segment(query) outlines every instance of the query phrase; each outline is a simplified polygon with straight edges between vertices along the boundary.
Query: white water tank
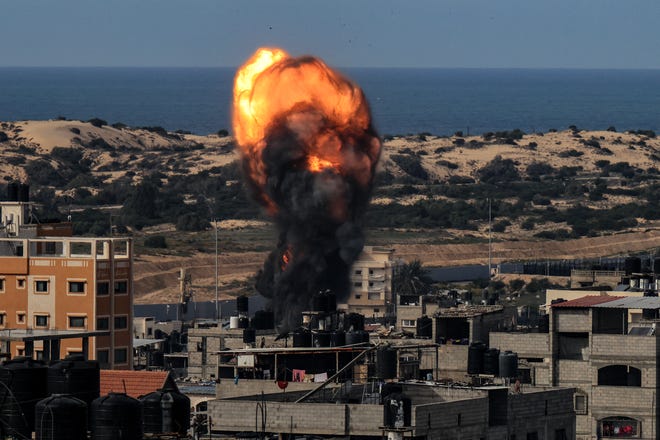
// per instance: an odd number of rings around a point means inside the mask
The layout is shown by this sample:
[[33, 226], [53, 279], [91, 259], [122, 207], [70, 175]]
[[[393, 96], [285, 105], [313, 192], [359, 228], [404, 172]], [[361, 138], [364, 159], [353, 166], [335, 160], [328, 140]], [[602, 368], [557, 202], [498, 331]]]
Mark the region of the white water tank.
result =
[[240, 318], [237, 316], [231, 316], [230, 319], [230, 329], [238, 329], [239, 327]]

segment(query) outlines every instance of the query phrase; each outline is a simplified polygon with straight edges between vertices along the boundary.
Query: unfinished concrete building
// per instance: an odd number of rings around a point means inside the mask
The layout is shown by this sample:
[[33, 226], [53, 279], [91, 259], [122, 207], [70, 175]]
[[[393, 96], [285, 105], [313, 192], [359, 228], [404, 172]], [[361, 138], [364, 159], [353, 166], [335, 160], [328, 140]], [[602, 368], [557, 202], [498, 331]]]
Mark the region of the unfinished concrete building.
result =
[[381, 395], [386, 386], [376, 390], [376, 397], [374, 401], [370, 384], [339, 387], [329, 392], [312, 394], [302, 391], [283, 392], [212, 400], [207, 403], [213, 433], [232, 435], [249, 432], [256, 436], [274, 434], [370, 438], [381, 438], [388, 433], [388, 438], [443, 439], [523, 439], [562, 440], [575, 438], [575, 416], [572, 404], [573, 389], [528, 389], [521, 393], [511, 393], [507, 387], [490, 387], [472, 388], [443, 386], [432, 383], [417, 383], [399, 382], [391, 386], [397, 386], [410, 400], [403, 423], [398, 426], [387, 426], [388, 416], [385, 408], [391, 395]]
[[[660, 311], [660, 299], [656, 297], [619, 297], [598, 295], [557, 303], [550, 308], [549, 333], [515, 333], [493, 332], [490, 336], [490, 346], [502, 350], [515, 350], [518, 354], [521, 366], [529, 370], [529, 381], [536, 385], [574, 387], [576, 392], [572, 399], [577, 416], [576, 433], [578, 440], [616, 437], [659, 438], [657, 423], [659, 413], [656, 398], [658, 391], [658, 357], [660, 353], [656, 324]], [[642, 319], [635, 323], [630, 322], [629, 310], [640, 310]]]

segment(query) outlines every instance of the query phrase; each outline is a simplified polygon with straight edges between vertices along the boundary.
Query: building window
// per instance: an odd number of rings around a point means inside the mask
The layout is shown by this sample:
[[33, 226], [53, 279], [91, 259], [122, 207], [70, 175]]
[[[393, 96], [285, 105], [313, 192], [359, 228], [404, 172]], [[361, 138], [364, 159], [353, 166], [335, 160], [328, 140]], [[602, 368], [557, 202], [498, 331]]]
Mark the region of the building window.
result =
[[361, 299], [361, 294], [355, 294], [355, 299]]
[[97, 286], [96, 291], [97, 296], [104, 296], [109, 294], [109, 282], [105, 281], [100, 281], [102, 282], [97, 282]]
[[640, 422], [634, 419], [626, 417], [611, 417], [604, 419], [600, 422], [601, 432], [603, 437], [638, 437], [640, 432]]
[[109, 328], [109, 318], [107, 317], [97, 317], [96, 329], [99, 330], [108, 330]]
[[34, 319], [34, 323], [35, 327], [39, 327], [41, 328], [48, 327], [49, 317], [48, 315], [35, 315]]
[[17, 278], [17, 288], [20, 289], [24, 289], [25, 287], [25, 278]]
[[415, 320], [407, 319], [402, 319], [401, 323], [402, 327], [414, 327], [416, 326], [416, 322]]
[[86, 282], [82, 281], [69, 281], [68, 284], [69, 293], [78, 294], [84, 294], [86, 289]]
[[0, 293], [3, 292], [4, 292], [5, 288], [5, 280], [4, 278], [0, 278]]
[[25, 322], [25, 312], [17, 312], [17, 316], [16, 314], [17, 319], [17, 323], [20, 324], [24, 324]]
[[116, 330], [127, 329], [127, 317], [125, 316], [116, 316], [114, 319], [114, 329]]
[[48, 293], [49, 291], [49, 281], [45, 280], [39, 280], [35, 281], [35, 292], [38, 293]]
[[107, 349], [100, 349], [98, 350], [97, 351], [96, 359], [101, 365], [105, 364], [105, 365], [109, 364], [109, 350]]
[[632, 366], [624, 365], [611, 365], [598, 369], [598, 385], [617, 386], [628, 386], [641, 387], [641, 370]]
[[16, 352], [17, 354], [17, 356], [25, 356], [25, 349], [23, 348], [17, 348]]
[[44, 360], [44, 351], [42, 350], [35, 350], [35, 359], [38, 360]]
[[362, 287], [362, 282], [354, 282], [354, 287]]
[[153, 335], [153, 331], [151, 330], [154, 330], [150, 327], [148, 328], [147, 329], [147, 336], [151, 336]]
[[5, 312], [1, 312], [0, 315], [0, 327], [4, 327], [6, 324], [6, 314]]
[[114, 293], [117, 294], [126, 294], [128, 291], [128, 285], [127, 281], [116, 281], [114, 285]]
[[566, 429], [562, 428], [563, 429], [555, 429], [555, 433], [554, 440], [567, 440]]
[[69, 328], [85, 329], [86, 325], [86, 317], [84, 316], [69, 316], [68, 319], [69, 323], [68, 321]]
[[355, 270], [355, 275], [360, 275], [362, 274], [362, 270]]
[[127, 363], [127, 348], [119, 348], [114, 350], [114, 362], [117, 364], [123, 364]]
[[587, 395], [583, 394], [576, 393], [574, 396], [574, 409], [577, 415], [578, 414], [586, 414], [588, 413], [587, 402]]
[[379, 313], [380, 311], [380, 309], [378, 308], [374, 308], [373, 311], [375, 313]]

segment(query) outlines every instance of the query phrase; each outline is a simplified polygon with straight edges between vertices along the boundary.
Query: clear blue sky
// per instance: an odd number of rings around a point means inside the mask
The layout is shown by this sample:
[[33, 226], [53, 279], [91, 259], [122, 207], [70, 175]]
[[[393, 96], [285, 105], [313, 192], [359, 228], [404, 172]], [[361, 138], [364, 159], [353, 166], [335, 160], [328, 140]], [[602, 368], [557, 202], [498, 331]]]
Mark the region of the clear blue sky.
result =
[[374, 66], [413, 67], [534, 67], [579, 68], [660, 68], [660, 0], [381, 0], [377, 1], [357, 0], [236, 0], [3, 0], [0, 9], [0, 66], [237, 66], [259, 46], [280, 46], [294, 55], [315, 54], [336, 67]]

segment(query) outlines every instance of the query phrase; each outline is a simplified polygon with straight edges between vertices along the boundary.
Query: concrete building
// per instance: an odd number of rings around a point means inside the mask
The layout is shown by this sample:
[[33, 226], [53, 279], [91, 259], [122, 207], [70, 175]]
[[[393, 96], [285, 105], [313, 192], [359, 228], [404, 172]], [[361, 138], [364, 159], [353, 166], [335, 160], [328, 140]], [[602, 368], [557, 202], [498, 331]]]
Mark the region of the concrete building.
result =
[[[477, 388], [442, 386], [432, 383], [417, 383], [399, 382], [402, 392], [411, 399], [409, 424], [388, 431], [396, 438], [409, 437], [417, 439], [522, 439], [561, 440], [575, 438], [575, 417], [572, 400], [573, 389], [527, 389], [522, 393], [511, 393], [507, 387], [485, 387]], [[217, 399], [207, 402], [212, 432], [232, 435], [239, 432], [251, 432], [258, 434], [276, 434], [371, 438], [383, 438], [388, 429], [384, 428], [384, 405], [377, 396], [374, 403], [371, 393], [372, 384], [354, 385], [350, 387], [340, 387], [322, 395], [318, 393], [306, 400], [302, 400], [305, 391], [278, 392], [270, 394]]]
[[[656, 326], [660, 312], [660, 300], [656, 297], [622, 297], [600, 295], [584, 297], [552, 305], [550, 309], [549, 333], [511, 333], [493, 332], [490, 336], [490, 347], [518, 352], [521, 367], [529, 369], [529, 381], [536, 385], [574, 387], [576, 391], [573, 400], [577, 415], [576, 432], [578, 440], [621, 437], [660, 439], [657, 424], [659, 413], [657, 402], [660, 347]], [[635, 323], [629, 321], [629, 310], [642, 310], [642, 319]]]
[[99, 360], [104, 368], [129, 369], [132, 365], [132, 312], [133, 294], [132, 241], [126, 238], [98, 238], [54, 237], [26, 238], [17, 237], [0, 239], [0, 329], [34, 330], [63, 331], [109, 331], [111, 336], [98, 336], [89, 340], [90, 346], [86, 347], [77, 339], [62, 339], [58, 348], [59, 343], [43, 345], [45, 340], [26, 339], [25, 341], [6, 340], [1, 349], [10, 357], [24, 355], [28, 356], [58, 358], [74, 353], [79, 353], [89, 350], [89, 358]]
[[338, 308], [351, 312], [363, 314], [366, 318], [390, 316], [394, 313], [392, 293], [392, 285], [393, 269], [396, 263], [393, 257], [395, 249], [375, 246], [365, 246], [359, 258], [354, 263], [351, 270], [351, 276], [352, 290], [346, 303], [338, 305]]

